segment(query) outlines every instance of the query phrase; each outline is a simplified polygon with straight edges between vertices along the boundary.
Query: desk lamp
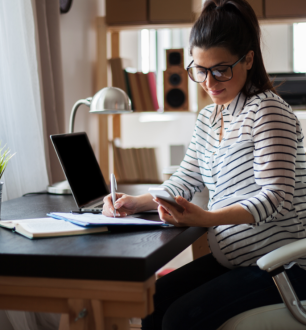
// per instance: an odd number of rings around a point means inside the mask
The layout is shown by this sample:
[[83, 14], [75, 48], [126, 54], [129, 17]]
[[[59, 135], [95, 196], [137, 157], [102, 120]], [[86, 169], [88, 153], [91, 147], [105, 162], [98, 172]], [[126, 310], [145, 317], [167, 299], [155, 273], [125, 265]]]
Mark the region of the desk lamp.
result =
[[[89, 113], [98, 114], [123, 114], [132, 112], [131, 107], [131, 102], [129, 98], [125, 92], [121, 89], [114, 87], [106, 87], [99, 91], [92, 97], [87, 97], [89, 98], [79, 100], [73, 105], [70, 117], [69, 129], [69, 133], [74, 133], [74, 125], [76, 112], [80, 105], [84, 104], [91, 108], [90, 109]], [[71, 194], [71, 190], [69, 184], [67, 180], [55, 183], [47, 188], [48, 193], [57, 194]]]

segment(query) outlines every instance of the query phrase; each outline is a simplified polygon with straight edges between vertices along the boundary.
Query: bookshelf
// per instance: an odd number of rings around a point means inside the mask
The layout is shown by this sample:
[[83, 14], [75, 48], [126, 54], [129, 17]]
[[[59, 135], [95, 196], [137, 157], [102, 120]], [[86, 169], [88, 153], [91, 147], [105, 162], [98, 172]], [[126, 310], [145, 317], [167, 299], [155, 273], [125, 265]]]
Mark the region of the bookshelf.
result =
[[[120, 55], [120, 31], [131, 30], [140, 30], [146, 28], [154, 29], [167, 28], [184, 28], [191, 27], [192, 23], [155, 24], [139, 25], [106, 26], [105, 17], [98, 17], [96, 25], [97, 31], [97, 78], [96, 89], [97, 91], [102, 88], [107, 86], [107, 69], [108, 65], [107, 60], [107, 38], [110, 38], [111, 58], [118, 58]], [[112, 141], [117, 138], [121, 138], [121, 115], [111, 115], [109, 116], [99, 116], [99, 162], [101, 169], [104, 174], [105, 178], [109, 178], [110, 174], [114, 169]], [[167, 111], [162, 113], [156, 112], [149, 112], [147, 111], [142, 113], [144, 113], [146, 117], [154, 121], [169, 121], [170, 116], [179, 116], [187, 111], [172, 112], [174, 111]], [[198, 96], [198, 103], [201, 108], [210, 103], [210, 98], [199, 89]]]
[[[97, 20], [98, 37], [97, 44], [98, 55], [97, 72], [97, 81], [98, 81], [96, 90], [107, 86], [107, 64], [106, 47], [107, 49], [106, 35], [108, 34], [111, 40], [110, 45], [112, 58], [119, 57], [120, 51], [119, 47], [120, 41], [120, 31], [148, 29], [177, 28], [190, 28], [193, 23], [177, 23], [165, 24], [119, 25], [107, 26], [104, 17], [98, 17]], [[106, 173], [106, 178], [113, 169], [111, 158], [113, 157], [111, 148], [109, 145], [109, 140], [111, 141], [115, 138], [121, 138], [121, 122], [120, 115], [116, 115], [107, 120], [99, 115], [99, 128], [100, 134], [99, 138], [100, 144], [99, 152], [100, 156], [99, 159], [103, 173]], [[293, 18], [260, 18], [259, 21], [260, 25], [287, 24], [302, 22], [306, 22], [306, 17], [297, 17]], [[200, 109], [210, 103], [210, 99], [203, 91], [199, 85], [198, 88], [198, 108]]]
[[[138, 25], [134, 24], [130, 25], [117, 25], [107, 26], [107, 31], [110, 32], [117, 32], [129, 30], [153, 29], [172, 28], [191, 28], [193, 25], [193, 23], [189, 23], [184, 22], [180, 23], [164, 24], [146, 24]], [[295, 18], [259, 18], [258, 20], [260, 25], [283, 24], [289, 24], [306, 22], [306, 17], [299, 17]]]

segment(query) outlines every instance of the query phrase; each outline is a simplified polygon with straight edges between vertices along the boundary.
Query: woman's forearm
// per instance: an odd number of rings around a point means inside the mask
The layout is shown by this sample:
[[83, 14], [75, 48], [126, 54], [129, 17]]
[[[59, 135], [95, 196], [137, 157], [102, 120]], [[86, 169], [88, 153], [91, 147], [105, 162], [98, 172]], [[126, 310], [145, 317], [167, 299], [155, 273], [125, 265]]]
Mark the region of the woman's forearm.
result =
[[206, 227], [210, 227], [218, 225], [243, 224], [250, 224], [255, 223], [255, 220], [252, 214], [245, 210], [242, 206], [238, 204], [235, 204], [230, 206], [220, 209], [208, 212], [207, 218], [207, 222], [208, 226]]
[[161, 199], [156, 198], [157, 203], [163, 207], [159, 208], [161, 219], [175, 225], [180, 226], [188, 226], [211, 227], [221, 225], [246, 224], [251, 224], [256, 222], [252, 214], [245, 210], [241, 205], [237, 204], [232, 205], [224, 208], [212, 211], [208, 211], [204, 210], [200, 207], [188, 201], [180, 196], [176, 197], [176, 202], [184, 208], [184, 212], [180, 212], [175, 209], [172, 205]]
[[147, 193], [147, 194], [137, 196], [138, 201], [137, 204], [137, 212], [141, 212], [150, 210], [157, 209], [157, 205], [158, 206], [153, 200], [153, 196], [151, 194]]

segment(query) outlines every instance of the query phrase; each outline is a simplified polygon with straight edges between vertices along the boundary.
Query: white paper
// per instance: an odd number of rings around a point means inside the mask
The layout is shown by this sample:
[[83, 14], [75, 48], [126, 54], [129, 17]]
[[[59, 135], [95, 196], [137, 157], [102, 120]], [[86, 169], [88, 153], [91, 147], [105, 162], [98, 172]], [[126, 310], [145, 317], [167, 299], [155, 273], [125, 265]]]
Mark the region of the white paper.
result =
[[59, 217], [86, 224], [99, 225], [163, 225], [163, 222], [159, 221], [155, 221], [142, 219], [137, 218], [133, 216], [128, 216], [121, 218], [107, 217], [101, 214], [95, 214], [87, 213], [83, 214], [61, 213], [51, 213], [50, 216], [54, 215]]

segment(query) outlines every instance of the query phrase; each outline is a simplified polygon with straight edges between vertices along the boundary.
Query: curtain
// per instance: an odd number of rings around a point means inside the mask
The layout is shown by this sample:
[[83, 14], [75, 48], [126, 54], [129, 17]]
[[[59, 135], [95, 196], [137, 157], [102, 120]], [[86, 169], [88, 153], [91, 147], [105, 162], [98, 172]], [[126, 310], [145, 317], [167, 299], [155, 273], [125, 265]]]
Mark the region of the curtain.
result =
[[43, 101], [42, 110], [44, 134], [45, 153], [50, 183], [61, 181], [65, 179], [63, 172], [50, 139], [50, 135], [63, 133], [65, 132], [64, 109], [63, 82], [62, 65], [60, 35], [60, 18], [59, 1], [53, 0], [32, 0], [34, 15], [34, 19], [36, 27], [36, 36], [37, 54], [39, 66], [39, 73], [41, 85], [41, 96]]
[[6, 144], [16, 154], [9, 163], [4, 175], [4, 183], [3, 200], [19, 197], [24, 193], [45, 190], [48, 183], [47, 163], [45, 157], [44, 138], [42, 120], [40, 89], [35, 40], [35, 28], [31, 0], [0, 0], [0, 117], [0, 138], [2, 145]]
[[[56, 180], [63, 179], [63, 173], [49, 140], [49, 135], [60, 133], [64, 127], [63, 101], [59, 27], [59, 8], [58, 1], [48, 0], [0, 0], [0, 141], [8, 146], [16, 154], [9, 163], [4, 175], [4, 181], [3, 200], [19, 197], [24, 193], [45, 190], [48, 183]], [[0, 330], [54, 330], [58, 329], [61, 314], [27, 312], [19, 311], [0, 311]]]
[[0, 310], [0, 322], [1, 330], [58, 330], [60, 321], [61, 314], [45, 313], [24, 312], [20, 311], [8, 311]]

